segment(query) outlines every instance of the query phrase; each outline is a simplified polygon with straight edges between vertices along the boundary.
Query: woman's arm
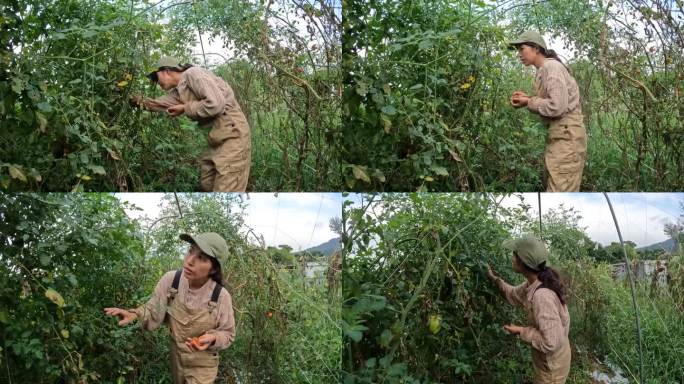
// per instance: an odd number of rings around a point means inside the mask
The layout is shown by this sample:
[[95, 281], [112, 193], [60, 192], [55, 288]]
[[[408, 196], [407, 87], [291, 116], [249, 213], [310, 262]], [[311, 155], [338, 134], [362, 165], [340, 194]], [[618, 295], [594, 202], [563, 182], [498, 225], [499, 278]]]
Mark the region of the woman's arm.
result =
[[563, 72], [565, 69], [561, 63], [555, 62], [549, 62], [540, 71], [542, 85], [549, 96], [549, 98], [531, 97], [527, 103], [528, 110], [546, 117], [560, 117], [568, 109], [568, 90], [563, 77]]
[[149, 331], [156, 329], [163, 321], [166, 314], [167, 306], [167, 295], [170, 287], [171, 287], [175, 271], [171, 271], [163, 275], [156, 286], [153, 294], [148, 302], [130, 311], [137, 315], [142, 328]]
[[487, 276], [499, 289], [510, 304], [515, 305], [523, 305], [524, 301], [526, 298], [526, 283], [516, 286], [512, 286], [507, 283], [500, 277], [494, 274], [489, 265], [488, 264]]
[[234, 314], [232, 303], [232, 297], [225, 288], [220, 296], [217, 308], [219, 310], [218, 317], [218, 326], [216, 329], [208, 331], [207, 334], [213, 334], [216, 338], [214, 344], [209, 347], [209, 350], [214, 351], [218, 351], [229, 347], [233, 342], [236, 333]]
[[217, 84], [217, 79], [207, 71], [197, 68], [186, 69], [185, 78], [189, 87], [197, 97], [198, 101], [190, 101], [185, 104], [185, 115], [194, 120], [212, 118], [222, 113], [225, 107], [226, 101], [222, 90]]
[[534, 295], [533, 306], [533, 313], [538, 327], [523, 327], [520, 333], [520, 338], [529, 343], [536, 349], [544, 353], [554, 352], [561, 347], [565, 334], [558, 309], [558, 304], [554, 292], [547, 289], [541, 289]]
[[168, 108], [176, 105], [183, 104], [183, 103], [178, 96], [177, 92], [175, 89], [160, 98], [154, 99], [143, 99], [142, 101], [144, 108], [150, 111], [157, 112], [166, 112]]

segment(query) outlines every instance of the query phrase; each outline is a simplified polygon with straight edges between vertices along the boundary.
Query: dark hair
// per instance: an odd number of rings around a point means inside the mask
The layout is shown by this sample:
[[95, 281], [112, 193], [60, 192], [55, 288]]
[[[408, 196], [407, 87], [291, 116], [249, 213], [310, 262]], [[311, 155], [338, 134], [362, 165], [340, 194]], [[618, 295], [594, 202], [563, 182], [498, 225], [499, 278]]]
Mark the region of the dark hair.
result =
[[191, 64], [180, 64], [179, 67], [163, 67], [159, 68], [160, 72], [162, 70], [168, 70], [176, 72], [183, 72], [188, 69], [194, 66]]
[[214, 269], [214, 272], [210, 273], [209, 276], [210, 278], [220, 285], [223, 285], [223, 280], [221, 266], [217, 259], [212, 257], [207, 256], [211, 261], [212, 265], [212, 269]]
[[561, 303], [562, 304], [566, 304], [566, 284], [558, 271], [553, 268], [546, 266], [546, 262], [543, 262], [537, 266], [537, 269], [534, 269], [525, 264], [516, 253], [515, 256], [523, 267], [526, 272], [530, 274], [536, 274], [537, 278], [542, 282], [540, 288], [546, 288], [552, 290], [558, 297]]
[[158, 68], [158, 70], [148, 75], [148, 77], [153, 83], [157, 83], [158, 81], [158, 77], [157, 72], [165, 70], [173, 71], [174, 72], [183, 72], [192, 67], [194, 66], [191, 64], [182, 64], [178, 67], [172, 67], [166, 66]]

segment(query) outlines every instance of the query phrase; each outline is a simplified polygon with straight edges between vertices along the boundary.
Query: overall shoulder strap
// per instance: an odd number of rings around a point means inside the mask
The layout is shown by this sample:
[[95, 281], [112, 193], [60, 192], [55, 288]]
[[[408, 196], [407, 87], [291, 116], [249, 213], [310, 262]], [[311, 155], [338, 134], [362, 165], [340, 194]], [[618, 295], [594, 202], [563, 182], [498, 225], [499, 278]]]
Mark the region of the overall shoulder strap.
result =
[[182, 270], [177, 270], [174, 277], [172, 284], [172, 288], [177, 290], [179, 286]]
[[174, 278], [171, 286], [167, 295], [167, 306], [171, 304], [172, 300], [174, 299], [178, 292], [178, 289], [180, 281], [181, 274], [182, 270], [177, 270], [174, 276]]
[[223, 287], [222, 285], [217, 283], [214, 288], [212, 294], [211, 298], [211, 302], [213, 302], [217, 303], [222, 289]]
[[220, 284], [216, 283], [212, 293], [211, 299], [208, 305], [209, 305], [209, 312], [211, 313], [216, 306], [222, 289], [224, 287]]

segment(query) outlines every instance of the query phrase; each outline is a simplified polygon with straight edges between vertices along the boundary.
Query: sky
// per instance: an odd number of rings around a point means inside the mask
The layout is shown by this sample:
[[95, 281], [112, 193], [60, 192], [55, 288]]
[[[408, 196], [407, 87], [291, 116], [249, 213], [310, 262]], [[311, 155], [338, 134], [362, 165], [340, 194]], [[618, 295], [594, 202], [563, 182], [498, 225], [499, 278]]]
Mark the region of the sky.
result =
[[[318, 245], [338, 236], [328, 228], [329, 218], [341, 216], [341, 206], [343, 199], [339, 193], [280, 193], [276, 195], [272, 193], [250, 193], [242, 195], [247, 206], [245, 210], [245, 233], [248, 227], [252, 228], [257, 235], [262, 236], [267, 246], [289, 245], [296, 251], [305, 249]], [[123, 201], [128, 201], [143, 210], [127, 210], [129, 217], [138, 219], [146, 216], [153, 218], [158, 217], [160, 212], [159, 206], [163, 193], [115, 193], [116, 197]]]
[[[663, 232], [663, 225], [669, 221], [674, 223], [682, 213], [678, 202], [684, 202], [684, 193], [608, 193], [609, 197], [613, 206], [624, 241], [631, 240], [640, 247], [649, 245], [666, 240], [667, 236]], [[600, 193], [564, 193], [548, 194], [544, 193], [541, 197], [542, 212], [545, 213], [550, 209], [559, 207], [561, 203], [568, 207], [573, 207], [581, 214], [580, 226], [586, 227], [586, 231], [591, 239], [605, 245], [619, 241], [616, 229], [604, 195]], [[531, 206], [534, 215], [539, 215], [537, 193], [527, 193], [522, 195], [507, 197], [504, 201], [504, 205], [513, 206], [518, 204], [521, 196], [525, 203]]]
[[[608, 193], [610, 198], [624, 239], [632, 241], [639, 247], [646, 246], [666, 240], [667, 238], [663, 231], [664, 224], [668, 222], [676, 222], [679, 216], [683, 214], [680, 208], [680, 202], [684, 202], [684, 193]], [[593, 240], [605, 245], [619, 241], [609, 208], [602, 193], [541, 193], [541, 200], [542, 212], [546, 213], [551, 209], [558, 209], [562, 203], [566, 208], [573, 207], [582, 217], [579, 221], [580, 226], [585, 228], [587, 235]], [[537, 217], [539, 211], [537, 193], [524, 193], [511, 195], [503, 198], [502, 205], [508, 207], [517, 206], [522, 201], [527, 205], [531, 206], [530, 214]], [[352, 194], [347, 198], [358, 203], [362, 196], [357, 194]]]

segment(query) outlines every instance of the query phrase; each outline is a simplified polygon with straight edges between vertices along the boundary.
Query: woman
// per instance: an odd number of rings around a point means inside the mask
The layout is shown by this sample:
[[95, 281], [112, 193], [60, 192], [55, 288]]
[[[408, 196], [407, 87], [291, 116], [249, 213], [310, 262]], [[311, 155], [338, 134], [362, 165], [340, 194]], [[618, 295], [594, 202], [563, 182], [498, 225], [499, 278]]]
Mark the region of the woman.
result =
[[152, 81], [159, 84], [162, 89], [168, 91], [166, 95], [157, 99], [144, 99], [136, 95], [130, 97], [133, 105], [155, 112], [167, 112], [172, 118], [184, 114], [189, 118], [196, 121], [202, 126], [211, 127], [208, 138], [209, 149], [200, 157], [200, 186], [203, 191], [228, 192], [245, 192], [248, 181], [251, 159], [250, 127], [234, 95], [232, 88], [219, 77], [205, 69], [188, 65], [181, 66], [176, 58], [164, 57], [154, 66], [158, 69], [148, 75]]
[[544, 176], [547, 192], [579, 192], [582, 176], [582, 172], [586, 158], [587, 138], [581, 110], [579, 89], [575, 80], [553, 50], [548, 50], [544, 41], [540, 34], [534, 31], [526, 31], [516, 40], [509, 43], [509, 49], [517, 49], [520, 60], [524, 66], [534, 65], [537, 69], [534, 85], [536, 96], [529, 96], [521, 91], [513, 92], [510, 102], [514, 108], [526, 107], [531, 112], [539, 114], [548, 128], [546, 148], [544, 156], [545, 170]]
[[138, 319], [144, 330], [154, 330], [164, 322], [169, 326], [171, 335], [171, 359], [173, 382], [177, 384], [198, 384], [213, 383], [217, 375], [218, 367], [218, 351], [226, 348], [232, 344], [235, 334], [235, 323], [231, 295], [222, 285], [222, 276], [219, 258], [226, 258], [228, 253], [227, 244], [221, 236], [215, 233], [204, 233], [193, 236], [184, 233], [179, 237], [191, 244], [185, 257], [182, 271], [171, 271], [165, 274], [157, 284], [152, 298], [145, 304], [133, 310], [126, 310], [118, 308], [105, 308], [105, 314], [120, 317], [119, 325], [124, 326]]
[[513, 267], [515, 271], [524, 275], [527, 281], [517, 286], [511, 286], [497, 276], [488, 268], [487, 277], [495, 283], [510, 303], [524, 307], [527, 315], [528, 326], [505, 325], [504, 329], [510, 333], [531, 344], [533, 365], [535, 372], [534, 384], [564, 384], [569, 373], [571, 358], [570, 344], [568, 339], [570, 319], [566, 303], [565, 287], [557, 271], [547, 266], [548, 253], [544, 244], [533, 236], [503, 242], [504, 247], [513, 251]]

